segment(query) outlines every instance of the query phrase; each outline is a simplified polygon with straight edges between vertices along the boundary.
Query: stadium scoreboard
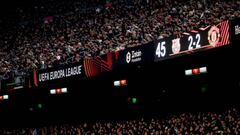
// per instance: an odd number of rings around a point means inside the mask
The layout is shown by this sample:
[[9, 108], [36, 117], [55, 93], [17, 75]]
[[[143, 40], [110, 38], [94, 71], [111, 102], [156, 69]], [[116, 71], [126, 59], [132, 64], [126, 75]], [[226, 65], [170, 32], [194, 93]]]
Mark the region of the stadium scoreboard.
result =
[[154, 48], [155, 52], [154, 61], [158, 61], [166, 59], [171, 57], [178, 56], [183, 54], [187, 54], [198, 51], [203, 50], [205, 50], [221, 46], [230, 44], [230, 36], [229, 25], [229, 21], [225, 21], [218, 24], [219, 25], [209, 26], [205, 28], [201, 28], [198, 30], [194, 30], [189, 33], [184, 33], [180, 36], [179, 37], [175, 36], [158, 40], [154, 42]]
[[239, 39], [240, 27], [240, 18], [234, 20], [228, 21], [224, 21], [214, 25], [184, 33], [153, 41], [144, 45], [127, 48], [126, 49], [108, 53], [97, 57], [84, 59], [83, 61], [76, 63], [65, 65], [61, 67], [56, 67], [48, 69], [38, 70], [33, 71], [30, 83], [32, 87], [33, 86], [48, 86], [51, 84], [58, 84], [64, 80], [66, 81], [80, 79], [84, 79], [94, 77], [103, 73], [108, 72], [114, 70], [118, 71], [126, 68], [129, 69], [136, 66], [144, 64], [149, 64], [171, 58], [200, 51], [216, 48], [232, 44], [235, 40], [233, 39]]

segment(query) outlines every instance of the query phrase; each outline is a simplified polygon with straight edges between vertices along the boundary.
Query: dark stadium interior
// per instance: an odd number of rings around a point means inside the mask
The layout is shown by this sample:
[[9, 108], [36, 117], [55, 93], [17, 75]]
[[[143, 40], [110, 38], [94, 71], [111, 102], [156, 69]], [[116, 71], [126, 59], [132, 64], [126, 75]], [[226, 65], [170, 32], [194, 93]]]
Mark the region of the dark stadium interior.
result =
[[[91, 79], [81, 80], [67, 80], [58, 84], [57, 80], [50, 88], [43, 85], [43, 88], [35, 89], [17, 90], [11, 93], [11, 100], [1, 103], [2, 113], [10, 117], [2, 118], [7, 121], [12, 121], [19, 124], [23, 121], [29, 121], [34, 123], [38, 121], [47, 124], [58, 121], [63, 122], [80, 122], [86, 120], [111, 119], [121, 119], [145, 117], [163, 115], [180, 112], [213, 111], [218, 111], [226, 109], [239, 103], [239, 99], [237, 94], [239, 94], [239, 87], [235, 75], [239, 75], [238, 67], [231, 66], [236, 62], [227, 60], [235, 56], [228, 52], [232, 51], [232, 46], [229, 46], [206, 52], [199, 52], [195, 54], [189, 55], [167, 60], [161, 62], [148, 65], [134, 66], [129, 69], [113, 71]], [[184, 69], [198, 66], [208, 66], [208, 73], [192, 76], [184, 76]], [[48, 90], [55, 87], [67, 87], [70, 91], [65, 95], [50, 95]], [[128, 79], [128, 85], [121, 87], [113, 87], [113, 81], [119, 79]], [[126, 101], [128, 97], [138, 97], [138, 104], [130, 104]], [[37, 106], [40, 102], [43, 106], [40, 110]], [[206, 88], [206, 92], [202, 92], [202, 88]], [[228, 54], [227, 57], [222, 54]], [[221, 58], [222, 61], [216, 60]], [[14, 125], [9, 123], [9, 126]]]
[[[239, 64], [240, 20], [240, 2], [235, 0], [224, 1], [220, 0], [189, 0], [185, 2], [181, 0], [65, 0], [31, 0], [17, 1], [12, 0], [0, 4], [0, 113], [0, 134], [52, 135], [111, 134], [149, 134], [153, 135], [166, 134], [240, 134], [240, 68]], [[206, 67], [206, 71], [201, 72], [200, 67]], [[192, 75], [186, 75], [189, 69]]]

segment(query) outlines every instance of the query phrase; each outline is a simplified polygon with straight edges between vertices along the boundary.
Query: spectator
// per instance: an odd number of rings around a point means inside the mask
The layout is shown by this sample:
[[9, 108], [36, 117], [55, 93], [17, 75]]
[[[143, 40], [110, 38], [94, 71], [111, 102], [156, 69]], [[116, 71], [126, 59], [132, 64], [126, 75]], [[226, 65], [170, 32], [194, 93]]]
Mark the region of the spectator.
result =
[[57, 134], [58, 135], [64, 135], [68, 134], [69, 135], [90, 134], [94, 135], [95, 134], [148, 134], [152, 135], [157, 134], [155, 135], [172, 134], [235, 134], [239, 134], [240, 130], [239, 125], [240, 127], [240, 117], [239, 113], [236, 109], [232, 109], [222, 113], [207, 112], [205, 113], [185, 113], [178, 115], [173, 115], [168, 117], [164, 119], [155, 119], [147, 120], [143, 119], [137, 120], [131, 120], [119, 122], [118, 121], [114, 122], [98, 122], [90, 124], [91, 123], [86, 123], [78, 125], [65, 125], [53, 126], [37, 128], [9, 129], [5, 129], [0, 130], [1, 135], [12, 134], [36, 134], [43, 135], [48, 134], [53, 135]]
[[0, 64], [1, 67], [0, 74], [5, 74], [13, 70], [23, 70], [27, 71], [35, 68], [39, 68], [43, 69], [51, 67], [80, 61], [86, 58], [101, 55], [113, 51], [145, 44], [154, 40], [167, 37], [171, 35], [186, 32], [191, 30], [209, 25], [215, 24], [223, 20], [229, 19], [233, 19], [240, 16], [240, 2], [233, 0], [228, 1], [218, 0], [209, 1], [209, 0], [196, 1], [192, 0], [184, 1], [160, 0], [156, 1], [152, 0], [133, 0], [132, 2], [123, 0], [102, 3], [95, 0], [91, 1], [82, 1], [78, 2], [70, 0], [61, 2], [57, 1], [48, 2], [48, 5], [39, 3], [35, 6], [29, 9], [30, 13], [24, 8], [18, 8], [18, 24], [10, 29], [6, 30], [2, 30], [2, 34], [0, 34], [0, 44], [1, 48], [0, 53], [1, 57]]

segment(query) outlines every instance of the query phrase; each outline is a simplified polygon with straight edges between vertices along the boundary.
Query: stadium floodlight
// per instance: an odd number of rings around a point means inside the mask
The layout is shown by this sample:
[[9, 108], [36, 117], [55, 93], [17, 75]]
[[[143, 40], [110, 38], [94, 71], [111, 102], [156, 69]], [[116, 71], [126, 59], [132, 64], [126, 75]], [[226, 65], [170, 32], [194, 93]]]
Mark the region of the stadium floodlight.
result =
[[114, 81], [114, 86], [120, 86], [120, 81]]
[[56, 94], [56, 93], [55, 89], [51, 89], [50, 92], [50, 94]]
[[200, 67], [202, 68], [197, 68], [186, 70], [185, 69], [185, 74], [186, 76], [197, 75], [198, 74], [207, 73], [207, 67]]
[[200, 73], [207, 73], [207, 67], [201, 67], [200, 69]]
[[192, 70], [190, 68], [189, 70], [185, 70], [185, 75], [189, 76], [192, 75]]
[[67, 88], [59, 88], [55, 89], [51, 89], [50, 91], [50, 94], [58, 94], [67, 93], [68, 92]]
[[62, 88], [61, 91], [63, 93], [67, 93], [67, 88]]
[[10, 98], [9, 97], [8, 95], [3, 95], [3, 99], [5, 100]]

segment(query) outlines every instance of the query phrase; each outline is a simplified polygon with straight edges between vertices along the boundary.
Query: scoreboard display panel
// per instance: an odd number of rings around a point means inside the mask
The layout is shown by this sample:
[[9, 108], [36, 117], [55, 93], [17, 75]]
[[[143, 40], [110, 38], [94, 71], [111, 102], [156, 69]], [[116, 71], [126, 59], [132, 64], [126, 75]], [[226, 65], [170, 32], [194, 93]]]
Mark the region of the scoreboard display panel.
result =
[[[194, 52], [206, 50], [232, 44], [233, 42], [236, 46], [240, 38], [240, 18], [234, 20], [221, 22], [215, 25], [210, 26], [196, 30], [186, 33], [186, 32], [179, 35], [173, 35], [173, 36], [157, 40], [148, 43], [140, 46], [137, 46], [118, 51], [108, 53], [104, 55], [91, 58], [87, 58], [80, 62], [41, 70], [34, 70], [31, 74], [31, 79], [29, 82], [29, 86], [36, 86], [40, 85], [45, 84], [45, 86], [51, 84], [62, 84], [58, 82], [77, 80], [81, 80], [87, 78], [91, 78], [99, 75], [103, 73], [113, 71], [113, 70], [118, 71], [122, 70], [126, 68], [129, 69], [134, 68], [140, 65], [146, 64], [146, 65], [163, 60], [179, 56], [186, 54], [190, 54]], [[234, 50], [237, 51], [237, 49]]]
[[213, 26], [209, 26], [205, 28], [201, 28], [198, 30], [191, 31], [190, 33], [183, 33], [180, 37], [174, 36], [167, 38], [162, 39], [155, 41], [154, 46], [155, 52], [154, 61], [158, 61], [177, 56], [184, 54], [188, 54], [196, 51], [205, 50], [221, 46], [230, 44], [230, 36], [229, 21], [225, 21]]
[[138, 46], [115, 52], [114, 68], [115, 67], [119, 67], [133, 65], [145, 64], [153, 62], [153, 55], [151, 54], [154, 54], [154, 46], [153, 42], [150, 42], [150, 43], [140, 46]]
[[70, 80], [76, 80], [76, 78], [82, 79], [86, 78], [85, 70], [84, 67], [83, 62], [77, 62], [79, 63], [75, 63], [62, 66], [45, 69], [39, 70], [35, 70], [32, 72], [32, 76], [33, 78], [31, 82], [31, 86], [38, 87], [43, 87], [48, 86], [48, 87], [57, 85], [61, 85], [62, 82], [66, 82]]
[[[232, 27], [231, 28], [231, 34], [233, 35], [231, 35], [233, 43], [234, 44], [238, 46], [235, 46], [239, 48], [240, 47], [236, 44], [238, 44], [240, 40], [240, 18], [238, 18], [232, 21], [231, 22]], [[236, 50], [237, 52], [237, 49]]]

